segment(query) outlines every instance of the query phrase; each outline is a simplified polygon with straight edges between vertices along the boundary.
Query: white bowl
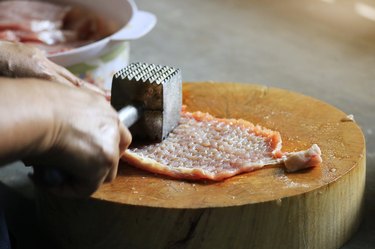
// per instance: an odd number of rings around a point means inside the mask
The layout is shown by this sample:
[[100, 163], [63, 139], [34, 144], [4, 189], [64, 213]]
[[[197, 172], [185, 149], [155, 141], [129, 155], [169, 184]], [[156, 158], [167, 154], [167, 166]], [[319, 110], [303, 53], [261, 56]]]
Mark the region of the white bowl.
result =
[[58, 64], [67, 68], [80, 77], [89, 81], [93, 81], [95, 84], [104, 86], [105, 88], [110, 89], [113, 74], [128, 64], [129, 58], [129, 41], [137, 39], [148, 33], [156, 25], [156, 17], [151, 13], [138, 10], [135, 4], [132, 0], [106, 0], [108, 1], [96, 0], [87, 1], [81, 0], [49, 0], [49, 2], [74, 6], [75, 5], [84, 7], [97, 13], [101, 16], [118, 24], [122, 27], [118, 31], [111, 35], [95, 42], [70, 50], [49, 55], [48, 58]]

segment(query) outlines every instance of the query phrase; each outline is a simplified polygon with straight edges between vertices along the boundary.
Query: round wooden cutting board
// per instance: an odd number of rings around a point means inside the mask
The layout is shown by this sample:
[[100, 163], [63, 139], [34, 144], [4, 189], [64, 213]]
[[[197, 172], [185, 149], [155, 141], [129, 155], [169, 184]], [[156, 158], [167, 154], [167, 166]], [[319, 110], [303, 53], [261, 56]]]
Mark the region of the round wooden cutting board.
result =
[[124, 164], [120, 165], [119, 175], [113, 183], [103, 185], [89, 200], [66, 200], [40, 191], [38, 200], [42, 219], [46, 229], [61, 248], [91, 248], [169, 249], [182, 248], [196, 249], [289, 248], [329, 249], [339, 247], [349, 239], [359, 225], [365, 184], [365, 144], [363, 135], [357, 124], [347, 119], [345, 113], [321, 101], [294, 92], [257, 85], [226, 83], [185, 83], [183, 90], [183, 101], [189, 111], [198, 111], [208, 112], [217, 117], [228, 118], [241, 118], [280, 132], [283, 140], [283, 151], [305, 150], [315, 143], [319, 145], [322, 151], [323, 162], [319, 167], [294, 173], [286, 173], [281, 166], [268, 167], [252, 172], [239, 175], [221, 182], [199, 182], [175, 180], [136, 169]]

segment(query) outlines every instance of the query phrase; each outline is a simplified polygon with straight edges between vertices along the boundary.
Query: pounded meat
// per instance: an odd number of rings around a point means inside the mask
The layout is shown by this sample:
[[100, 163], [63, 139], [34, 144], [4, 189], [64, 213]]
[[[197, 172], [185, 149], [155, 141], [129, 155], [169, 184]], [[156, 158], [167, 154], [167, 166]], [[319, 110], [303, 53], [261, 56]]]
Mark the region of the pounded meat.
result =
[[[202, 179], [221, 180], [243, 172], [249, 172], [267, 165], [284, 163], [293, 153], [281, 153], [281, 137], [279, 133], [253, 124], [245, 120], [225, 119], [218, 119], [206, 113], [198, 112], [191, 113], [183, 111], [179, 126], [162, 142], [141, 146], [127, 150], [123, 158], [132, 165], [157, 173], [163, 174], [178, 178], [193, 179]], [[311, 153], [306, 156], [309, 157], [313, 156], [318, 160], [298, 162], [296, 167], [309, 167], [317, 165], [321, 160], [319, 153]]]

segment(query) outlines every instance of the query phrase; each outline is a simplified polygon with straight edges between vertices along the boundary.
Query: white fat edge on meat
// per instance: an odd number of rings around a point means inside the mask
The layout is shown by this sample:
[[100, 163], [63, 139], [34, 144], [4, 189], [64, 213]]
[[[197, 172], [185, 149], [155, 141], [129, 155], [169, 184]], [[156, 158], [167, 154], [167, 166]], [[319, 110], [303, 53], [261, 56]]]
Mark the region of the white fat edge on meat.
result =
[[321, 154], [321, 150], [317, 144], [313, 144], [309, 149], [303, 151], [287, 153], [283, 156], [283, 161], [285, 168], [287, 172], [294, 172], [303, 169], [316, 166], [322, 162]]

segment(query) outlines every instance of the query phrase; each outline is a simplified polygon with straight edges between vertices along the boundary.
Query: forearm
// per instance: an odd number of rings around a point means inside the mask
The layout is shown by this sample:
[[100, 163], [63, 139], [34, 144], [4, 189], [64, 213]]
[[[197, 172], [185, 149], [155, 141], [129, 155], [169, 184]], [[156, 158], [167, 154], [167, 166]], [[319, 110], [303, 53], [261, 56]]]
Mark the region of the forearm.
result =
[[18, 79], [0, 78], [0, 156], [0, 165], [16, 160], [24, 158], [45, 151], [50, 144], [48, 140], [51, 139], [51, 127], [53, 127], [53, 114], [51, 110], [49, 101], [51, 97], [47, 97], [44, 89], [48, 87], [50, 83], [41, 81], [37, 81], [29, 79]]

